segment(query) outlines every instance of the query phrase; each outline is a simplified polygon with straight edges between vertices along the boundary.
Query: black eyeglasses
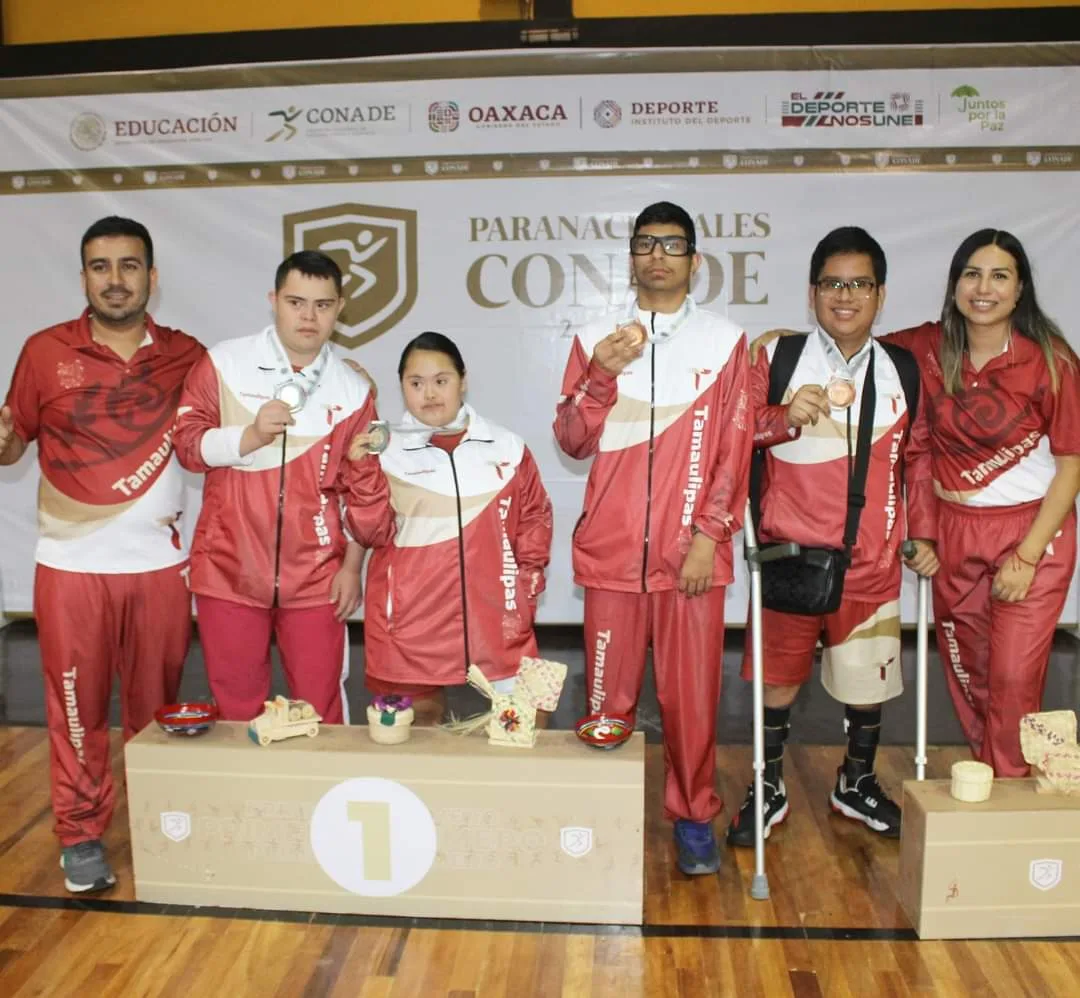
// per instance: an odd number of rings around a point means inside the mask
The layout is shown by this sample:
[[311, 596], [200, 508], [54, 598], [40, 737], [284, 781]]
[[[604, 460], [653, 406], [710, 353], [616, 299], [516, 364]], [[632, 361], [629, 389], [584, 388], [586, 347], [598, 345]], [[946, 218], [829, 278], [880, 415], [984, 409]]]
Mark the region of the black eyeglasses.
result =
[[686, 256], [695, 248], [685, 236], [668, 236], [636, 235], [630, 238], [630, 251], [632, 255], [650, 255], [658, 243], [666, 256]]
[[861, 278], [846, 281], [830, 278], [823, 278], [816, 282], [817, 289], [822, 295], [830, 297], [838, 297], [846, 288], [854, 298], [868, 298], [874, 291], [877, 285], [875, 281], [869, 279]]

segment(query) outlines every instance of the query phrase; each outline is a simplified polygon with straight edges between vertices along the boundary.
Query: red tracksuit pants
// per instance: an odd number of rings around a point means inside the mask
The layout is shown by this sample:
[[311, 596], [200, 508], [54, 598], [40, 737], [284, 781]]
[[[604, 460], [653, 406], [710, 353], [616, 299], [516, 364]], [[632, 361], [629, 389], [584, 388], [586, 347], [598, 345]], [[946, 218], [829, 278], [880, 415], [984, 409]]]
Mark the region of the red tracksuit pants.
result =
[[310, 608], [258, 608], [196, 594], [199, 633], [210, 689], [224, 720], [248, 721], [262, 713], [271, 685], [270, 636], [276, 636], [290, 696], [310, 702], [326, 723], [345, 724], [343, 685], [348, 675], [346, 624], [336, 619], [334, 603]]
[[590, 711], [622, 713], [634, 716], [643, 681], [647, 650], [652, 646], [655, 681], [662, 722], [665, 763], [665, 815], [670, 819], [711, 820], [723, 807], [716, 790], [716, 720], [721, 688], [725, 587], [718, 587], [691, 600], [676, 591], [638, 594], [585, 589], [584, 611], [587, 691]]
[[46, 713], [50, 748], [51, 793], [56, 833], [63, 847], [102, 837], [114, 812], [115, 792], [109, 756], [109, 711], [114, 674], [119, 677], [124, 739], [130, 739], [151, 721], [158, 707], [176, 700], [191, 633], [191, 606], [186, 563], [154, 572], [125, 574], [94, 574], [63, 571], [37, 565], [33, 601], [44, 673]]
[[992, 766], [997, 777], [1024, 777], [1029, 771], [1020, 749], [1019, 722], [1023, 715], [1041, 709], [1050, 649], [1076, 563], [1076, 513], [1071, 513], [1039, 564], [1031, 587], [1024, 601], [1011, 603], [991, 599], [991, 584], [998, 569], [1024, 537], [1038, 511], [1039, 503], [1003, 508], [972, 508], [944, 502], [939, 504], [938, 554], [942, 565], [933, 582], [936, 639], [952, 701], [975, 758]]

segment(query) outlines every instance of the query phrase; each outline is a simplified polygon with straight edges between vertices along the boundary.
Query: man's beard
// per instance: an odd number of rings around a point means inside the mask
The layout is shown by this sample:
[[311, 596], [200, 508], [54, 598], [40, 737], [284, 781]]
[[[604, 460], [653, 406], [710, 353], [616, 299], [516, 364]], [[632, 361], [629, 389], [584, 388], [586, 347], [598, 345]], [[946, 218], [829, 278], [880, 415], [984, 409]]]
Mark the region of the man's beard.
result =
[[122, 302], [118, 302], [112, 311], [105, 311], [103, 307], [108, 307], [109, 303], [107, 298], [102, 297], [103, 308], [98, 308], [92, 300], [88, 300], [91, 311], [95, 317], [102, 325], [118, 327], [126, 325], [145, 313], [149, 298], [148, 294], [141, 297], [134, 295]]

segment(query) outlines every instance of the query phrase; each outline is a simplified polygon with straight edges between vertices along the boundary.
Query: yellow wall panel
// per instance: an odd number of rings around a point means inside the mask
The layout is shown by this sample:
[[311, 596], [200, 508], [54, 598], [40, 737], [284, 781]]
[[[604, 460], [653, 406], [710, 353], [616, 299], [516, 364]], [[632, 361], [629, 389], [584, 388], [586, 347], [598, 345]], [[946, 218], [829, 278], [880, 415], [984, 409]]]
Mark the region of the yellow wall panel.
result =
[[[520, 0], [397, 0], [393, 3], [370, 0], [325, 0], [316, 4], [275, 3], [264, 0], [187, 0], [183, 4], [149, 3], [144, 0], [68, 0], [62, 3], [47, 3], [42, 0], [1, 0], [4, 40], [8, 44], [41, 43], [239, 31], [342, 26], [457, 22], [519, 18]], [[851, 12], [961, 8], [1080, 6], [1076, 0], [574, 0], [574, 14], [580, 18], [614, 18], [718, 14]]]
[[[317, 3], [271, 2], [264, 0], [186, 0], [182, 3], [149, 3], [144, 0], [68, 0], [62, 3], [49, 3], [42, 0], [2, 0], [4, 40], [9, 44], [40, 43], [134, 37], [276, 29], [385, 24], [429, 23], [480, 20], [482, 0], [395, 0], [389, 3], [372, 0], [323, 0]], [[517, 1], [508, 4], [504, 17], [517, 18]]]
[[729, 14], [807, 13], [867, 12], [876, 11], [996, 8], [1015, 7], [1059, 7], [1078, 6], [1077, 0], [831, 0], [715, 0], [600, 0], [573, 0], [575, 16], [579, 18], [605, 18]]

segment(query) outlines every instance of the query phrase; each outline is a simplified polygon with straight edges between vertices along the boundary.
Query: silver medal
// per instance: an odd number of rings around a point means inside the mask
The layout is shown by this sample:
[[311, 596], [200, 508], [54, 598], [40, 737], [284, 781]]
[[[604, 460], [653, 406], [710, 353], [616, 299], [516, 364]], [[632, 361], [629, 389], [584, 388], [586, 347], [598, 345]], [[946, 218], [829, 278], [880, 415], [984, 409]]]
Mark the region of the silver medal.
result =
[[294, 380], [290, 380], [277, 386], [274, 391], [274, 399], [282, 402], [287, 405], [291, 414], [299, 413], [303, 408], [309, 394], [302, 384]]

